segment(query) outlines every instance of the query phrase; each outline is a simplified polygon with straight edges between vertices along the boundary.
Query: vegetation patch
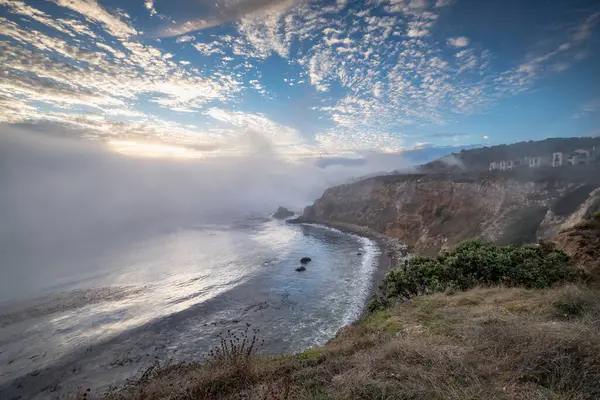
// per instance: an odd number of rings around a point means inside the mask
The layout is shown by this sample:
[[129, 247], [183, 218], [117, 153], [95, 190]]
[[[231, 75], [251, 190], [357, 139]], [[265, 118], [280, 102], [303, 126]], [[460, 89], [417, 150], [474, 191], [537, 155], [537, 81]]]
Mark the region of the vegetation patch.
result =
[[443, 253], [436, 257], [415, 257], [404, 267], [396, 268], [388, 273], [382, 283], [380, 297], [369, 304], [372, 311], [396, 299], [406, 300], [418, 295], [449, 290], [464, 290], [481, 285], [490, 285], [521, 286], [527, 288], [544, 288], [560, 282], [574, 281], [582, 277], [582, 273], [571, 267], [569, 258], [564, 252], [557, 250], [550, 244], [517, 246], [495, 246], [478, 239], [463, 242], [454, 249]]

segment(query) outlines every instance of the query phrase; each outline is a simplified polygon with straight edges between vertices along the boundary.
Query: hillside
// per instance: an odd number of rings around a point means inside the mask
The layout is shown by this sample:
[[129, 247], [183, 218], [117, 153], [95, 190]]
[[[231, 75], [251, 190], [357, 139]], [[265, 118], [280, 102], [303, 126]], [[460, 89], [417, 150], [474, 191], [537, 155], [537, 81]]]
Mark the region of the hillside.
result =
[[[300, 221], [359, 225], [409, 242], [418, 253], [431, 253], [433, 257], [417, 256], [391, 270], [383, 280], [364, 317], [341, 330], [327, 345], [291, 355], [263, 356], [255, 353], [261, 335], [249, 326], [225, 332], [220, 346], [208, 352], [199, 348], [199, 363], [152, 366], [140, 379], [106, 395], [107, 400], [144, 399], [424, 399], [506, 399], [541, 400], [550, 399], [589, 400], [600, 398], [600, 293], [598, 288], [600, 216], [593, 213], [600, 208], [600, 176], [590, 166], [572, 169], [539, 170], [521, 174], [460, 174], [383, 176], [329, 189], [311, 206], [306, 209]], [[553, 236], [537, 245], [498, 246], [479, 240], [458, 241], [478, 236], [500, 243], [533, 241], [539, 236]], [[91, 397], [80, 392], [79, 399]]]
[[600, 209], [600, 176], [599, 165], [575, 167], [527, 169], [499, 174], [490, 172], [472, 172], [457, 174], [427, 174], [382, 176], [328, 189], [312, 206], [307, 207], [299, 220], [304, 222], [353, 224], [367, 227], [378, 232], [398, 239], [407, 244], [414, 252], [422, 254], [434, 254], [465, 239], [479, 237], [500, 244], [520, 244], [551, 236], [575, 224]]
[[600, 137], [574, 137], [572, 138], [550, 138], [540, 141], [530, 141], [464, 150], [453, 154], [451, 158], [446, 157], [433, 161], [422, 166], [421, 170], [424, 172], [456, 169], [458, 165], [469, 170], [487, 170], [491, 162], [529, 157], [540, 157], [549, 156], [555, 152], [569, 153], [577, 149], [590, 149], [594, 147], [600, 148]]
[[595, 321], [600, 315], [600, 299], [597, 293], [573, 285], [559, 288], [539, 291], [514, 288], [483, 288], [452, 295], [438, 294], [420, 297], [409, 303], [377, 312], [344, 330], [328, 345], [295, 355], [272, 358], [253, 357], [244, 361], [206, 365], [178, 365], [152, 371], [141, 381], [123, 391], [110, 395], [109, 399], [311, 399], [473, 399], [595, 399], [600, 393], [600, 336]]
[[[407, 299], [398, 292], [388, 292], [392, 301], [339, 332], [327, 345], [292, 355], [269, 357], [256, 355], [239, 344], [253, 342], [254, 335], [245, 331], [231, 332], [206, 363], [155, 366], [125, 388], [108, 394], [110, 400], [135, 399], [371, 399], [375, 398], [460, 400], [467, 399], [523, 399], [532, 400], [555, 399], [591, 400], [600, 397], [600, 294], [597, 289], [583, 285], [565, 254], [551, 246], [495, 247], [471, 240], [445, 256], [447, 261], [458, 260], [462, 269], [456, 270], [456, 277], [473, 278], [466, 271], [471, 268], [481, 271], [491, 255], [512, 254], [514, 264], [499, 262], [502, 273], [471, 281], [471, 290], [459, 291], [449, 277], [433, 277], [430, 265], [436, 259], [422, 258], [412, 266], [430, 283], [429, 289], [435, 292], [434, 284], [446, 284], [446, 288], [438, 287], [436, 294], [414, 295]], [[574, 228], [581, 232], [597, 234], [598, 220], [581, 224]], [[383, 284], [389, 290], [402, 274], [402, 266], [387, 276]], [[566, 240], [563, 244], [575, 251], [574, 243], [588, 247], [592, 242]], [[510, 278], [503, 287], [496, 284], [506, 277]], [[401, 287], [410, 288], [406, 279]]]

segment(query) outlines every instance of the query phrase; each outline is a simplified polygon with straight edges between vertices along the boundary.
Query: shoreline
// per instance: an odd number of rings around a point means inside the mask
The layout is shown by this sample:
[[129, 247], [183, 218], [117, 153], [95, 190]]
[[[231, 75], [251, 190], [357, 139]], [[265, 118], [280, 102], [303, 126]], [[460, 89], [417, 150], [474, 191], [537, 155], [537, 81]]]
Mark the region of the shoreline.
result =
[[369, 295], [365, 303], [359, 319], [363, 317], [367, 311], [367, 306], [372, 296], [377, 295], [380, 283], [388, 272], [400, 264], [400, 262], [408, 257], [408, 247], [395, 238], [380, 233], [370, 228], [358, 225], [340, 222], [328, 222], [304, 220], [297, 218], [284, 221], [290, 224], [310, 224], [335, 229], [344, 233], [363, 237], [373, 241], [380, 251], [377, 261], [377, 266], [373, 276], [369, 291]]
[[306, 220], [298, 218], [284, 221], [289, 224], [313, 224], [335, 229], [348, 234], [353, 234], [373, 240], [378, 245], [388, 258], [396, 262], [404, 258], [408, 255], [408, 247], [397, 239], [383, 234], [367, 227], [353, 224], [340, 222], [331, 222]]
[[[318, 346], [312, 345], [304, 351], [323, 346], [335, 339], [344, 330], [360, 321], [368, 312], [368, 305], [372, 296], [377, 294], [380, 283], [387, 272], [397, 265], [398, 260], [406, 255], [406, 246], [402, 245], [399, 241], [364, 227], [348, 224], [309, 222], [302, 221], [301, 224], [312, 224], [327, 228], [335, 229], [343, 233], [363, 237], [372, 241], [380, 253], [372, 260], [376, 263], [368, 288], [368, 294], [362, 305], [362, 309], [353, 320], [343, 324], [329, 338], [325, 339], [324, 344]], [[53, 366], [48, 373], [45, 369], [35, 375], [26, 375], [18, 377], [0, 386], [1, 391], [3, 390], [20, 392], [18, 385], [41, 387], [45, 388], [57, 382], [57, 378], [52, 374]], [[278, 352], [276, 356], [284, 356], [302, 353], [302, 351], [295, 352]], [[83, 358], [68, 361], [66, 370]], [[140, 376], [140, 369], [131, 379], [136, 382]], [[125, 387], [123, 383], [119, 383], [116, 387], [120, 389]], [[67, 396], [74, 392], [66, 391], [61, 394]], [[94, 389], [94, 393], [99, 394], [103, 391]]]

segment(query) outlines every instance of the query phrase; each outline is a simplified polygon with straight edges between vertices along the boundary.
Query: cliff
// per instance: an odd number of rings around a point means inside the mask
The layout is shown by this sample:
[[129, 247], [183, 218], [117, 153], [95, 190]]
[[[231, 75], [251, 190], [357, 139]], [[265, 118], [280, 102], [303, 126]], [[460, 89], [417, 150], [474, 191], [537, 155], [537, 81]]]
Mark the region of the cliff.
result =
[[570, 256], [575, 266], [587, 272], [590, 276], [591, 282], [597, 286], [600, 282], [600, 213], [596, 213], [593, 218], [587, 219], [583, 222], [562, 231], [557, 235], [550, 239], [558, 249], [562, 250]]
[[479, 237], [498, 244], [521, 244], [552, 236], [561, 230], [571, 227], [600, 209], [600, 173], [598, 165], [591, 166], [504, 173], [430, 174], [385, 176], [366, 179], [358, 182], [330, 188], [313, 205], [306, 208], [299, 221], [304, 222], [360, 225], [401, 240], [418, 254], [434, 254], [465, 239]]

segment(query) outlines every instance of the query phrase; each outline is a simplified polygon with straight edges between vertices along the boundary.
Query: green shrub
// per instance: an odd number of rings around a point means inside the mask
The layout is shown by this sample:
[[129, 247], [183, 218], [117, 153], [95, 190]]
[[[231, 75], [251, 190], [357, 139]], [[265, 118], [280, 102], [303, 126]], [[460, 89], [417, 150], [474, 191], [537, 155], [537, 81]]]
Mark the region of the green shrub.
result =
[[[581, 273], [571, 267], [569, 257], [564, 253], [547, 244], [520, 246], [494, 246], [478, 239], [463, 242], [451, 251], [443, 252], [436, 258], [426, 257], [414, 257], [407, 266], [394, 269], [387, 274], [381, 285], [380, 305], [384, 305], [393, 298], [407, 299], [417, 295], [448, 290], [465, 290], [478, 285], [491, 285], [520, 286], [528, 288], [546, 288], [558, 282], [573, 281], [578, 279]], [[378, 305], [371, 303], [369, 309], [377, 309]]]
[[594, 220], [599, 221], [600, 221], [600, 211], [598, 212], [596, 212], [593, 217]]

